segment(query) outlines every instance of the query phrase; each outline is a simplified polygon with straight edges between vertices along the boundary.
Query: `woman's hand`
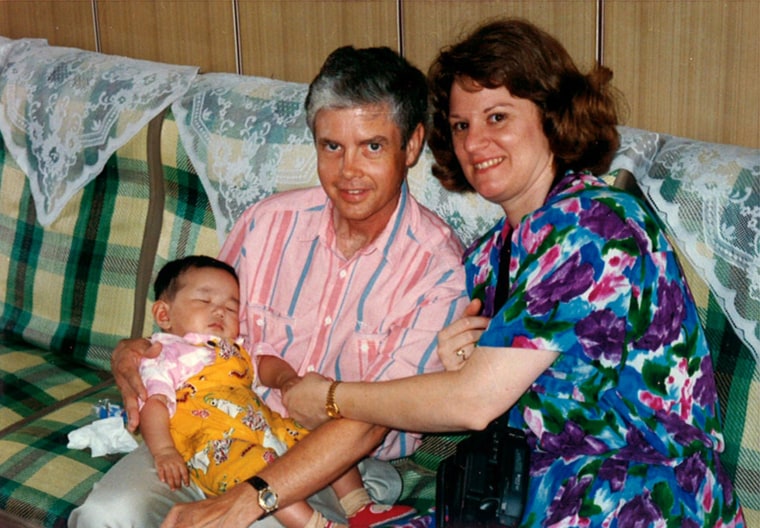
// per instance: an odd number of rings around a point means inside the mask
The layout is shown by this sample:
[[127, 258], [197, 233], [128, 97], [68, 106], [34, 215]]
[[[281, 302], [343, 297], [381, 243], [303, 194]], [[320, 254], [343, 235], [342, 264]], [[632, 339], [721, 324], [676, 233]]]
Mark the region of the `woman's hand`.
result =
[[139, 365], [142, 357], [157, 357], [162, 347], [160, 343], [151, 344], [149, 340], [142, 338], [120, 340], [111, 356], [111, 370], [122, 396], [124, 407], [128, 416], [128, 422], [127, 427], [130, 432], [134, 432], [139, 424], [138, 397], [147, 400], [147, 393], [139, 373]]
[[290, 416], [309, 429], [312, 430], [329, 420], [325, 407], [328, 390], [332, 381], [316, 373], [307, 373], [299, 382], [287, 390], [283, 397], [283, 402]]
[[476, 347], [481, 335], [490, 322], [489, 318], [478, 315], [483, 307], [480, 299], [473, 299], [466, 307], [462, 317], [438, 333], [438, 356], [446, 370], [458, 370], [463, 366]]

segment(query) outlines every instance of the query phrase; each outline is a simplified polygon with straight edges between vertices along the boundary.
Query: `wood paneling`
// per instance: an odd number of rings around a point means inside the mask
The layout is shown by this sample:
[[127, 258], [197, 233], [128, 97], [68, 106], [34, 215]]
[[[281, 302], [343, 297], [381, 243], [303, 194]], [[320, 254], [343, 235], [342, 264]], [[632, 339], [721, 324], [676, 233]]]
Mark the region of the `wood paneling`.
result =
[[[32, 37], [48, 39], [50, 44], [96, 50], [96, 26], [93, 19], [93, 4], [97, 7], [101, 52], [157, 61], [201, 66], [201, 71], [234, 72], [305, 82], [311, 81], [326, 57], [336, 47], [350, 43], [359, 47], [385, 45], [399, 50], [424, 71], [442, 46], [449, 44], [483, 20], [498, 16], [519, 16], [531, 20], [560, 39], [583, 71], [592, 66], [597, 54], [597, 4], [601, 5], [604, 24], [603, 60], [615, 73], [613, 83], [622, 91], [628, 104], [624, 124], [703, 140], [760, 147], [760, 42], [756, 28], [760, 26], [760, 0], [745, 0], [259, 0], [0, 0], [0, 35], [12, 38]], [[239, 34], [236, 42], [235, 5], [237, 5]]]
[[102, 52], [141, 59], [168, 63], [199, 66], [201, 71], [236, 72], [234, 16], [232, 0], [153, 0], [147, 1], [97, 0]]
[[57, 0], [38, 1], [24, 0], [0, 0], [0, 35], [10, 38], [42, 38], [47, 39], [50, 45], [96, 50], [96, 43], [91, 0], [69, 0], [65, 1]]
[[455, 41], [486, 19], [501, 16], [509, 16], [525, 18], [543, 28], [561, 41], [581, 69], [588, 69], [594, 64], [596, 45], [596, 0], [551, 0], [515, 1], [471, 0], [466, 2], [450, 0], [403, 0], [403, 23], [404, 53], [409, 60], [425, 71], [442, 47]]
[[296, 1], [292, 0], [241, 0], [239, 5], [242, 64], [242, 73], [301, 82], [311, 82], [329, 53], [339, 46], [352, 44], [357, 47], [386, 46], [398, 50], [397, 9], [395, 0], [331, 0]]
[[627, 125], [709, 141], [760, 147], [760, 40], [756, 29], [760, 24], [760, 2], [754, 0], [667, 2], [631, 2], [627, 0], [605, 0], [604, 14], [606, 30], [605, 47], [605, 63], [615, 71], [616, 84], [624, 93], [630, 106], [630, 116]]

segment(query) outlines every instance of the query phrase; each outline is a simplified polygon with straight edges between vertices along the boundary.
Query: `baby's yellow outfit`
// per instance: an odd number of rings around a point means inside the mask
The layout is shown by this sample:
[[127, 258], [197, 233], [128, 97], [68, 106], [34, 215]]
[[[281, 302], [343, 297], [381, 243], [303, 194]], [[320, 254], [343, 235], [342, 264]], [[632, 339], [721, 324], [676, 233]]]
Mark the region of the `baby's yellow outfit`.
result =
[[218, 495], [240, 482], [248, 480], [309, 432], [293, 420], [284, 417], [268, 408], [253, 390], [255, 371], [248, 353], [240, 344], [241, 340], [233, 343], [217, 337], [189, 334], [182, 338], [158, 333], [152, 340], [163, 342], [162, 354], [156, 359], [142, 361], [141, 370], [149, 395], [159, 393], [167, 395], [167, 383], [172, 383], [176, 392], [176, 410], [171, 420], [171, 434], [177, 449], [187, 461], [191, 476], [198, 486], [208, 495]]

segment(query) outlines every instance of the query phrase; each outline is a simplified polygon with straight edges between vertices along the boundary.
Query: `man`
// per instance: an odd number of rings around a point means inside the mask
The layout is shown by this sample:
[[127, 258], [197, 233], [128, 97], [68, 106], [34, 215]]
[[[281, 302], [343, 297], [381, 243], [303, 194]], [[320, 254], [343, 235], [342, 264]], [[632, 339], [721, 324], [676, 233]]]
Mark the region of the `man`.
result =
[[[306, 102], [307, 118], [317, 150], [320, 187], [278, 194], [251, 207], [236, 223], [219, 257], [235, 266], [241, 281], [241, 329], [249, 346], [265, 340], [290, 366], [296, 374], [267, 384], [275, 388], [263, 393], [266, 403], [276, 410], [286, 412], [280, 395], [309, 371], [344, 380], [382, 380], [408, 376], [441, 368], [435, 349], [437, 332], [460, 314], [466, 303], [460, 245], [449, 228], [412, 198], [404, 181], [408, 170], [415, 163], [424, 145], [428, 95], [424, 74], [389, 49], [343, 47], [331, 54], [310, 87]], [[248, 483], [241, 483], [219, 497], [174, 507], [162, 526], [247, 526], [274, 509], [311, 496], [364, 458], [387, 460], [412, 453], [419, 443], [418, 436], [349, 420], [336, 419], [321, 426]], [[172, 504], [198, 501], [204, 495], [188, 486], [174, 493], [159, 482], [142, 447], [119, 462], [94, 489], [85, 504], [71, 515], [70, 526], [148, 526], [163, 518]], [[144, 394], [136, 368], [145, 347], [126, 341], [114, 353], [112, 367], [130, 413], [130, 427], [135, 427], [135, 394]], [[366, 464], [364, 479], [377, 501], [394, 502], [400, 491], [398, 475], [387, 465]], [[339, 409], [330, 410], [339, 419]]]

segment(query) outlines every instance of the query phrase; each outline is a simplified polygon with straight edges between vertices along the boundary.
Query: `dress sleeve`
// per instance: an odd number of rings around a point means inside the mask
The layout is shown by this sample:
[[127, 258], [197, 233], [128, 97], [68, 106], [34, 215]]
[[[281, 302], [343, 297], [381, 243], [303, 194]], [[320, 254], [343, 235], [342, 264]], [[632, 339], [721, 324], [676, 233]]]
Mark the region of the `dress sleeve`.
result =
[[549, 208], [525, 221], [519, 228], [517, 247], [510, 260], [510, 296], [504, 307], [496, 314], [480, 342], [487, 346], [541, 349], [597, 359], [607, 356], [613, 364], [620, 358], [626, 340], [626, 318], [630, 309], [632, 288], [640, 286], [641, 246], [647, 244], [645, 234], [635, 222], [628, 222], [609, 207], [594, 200], [583, 200], [579, 198]]

